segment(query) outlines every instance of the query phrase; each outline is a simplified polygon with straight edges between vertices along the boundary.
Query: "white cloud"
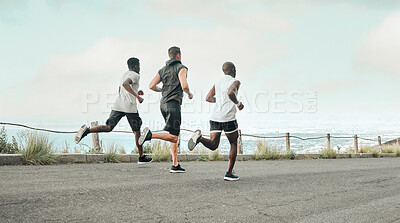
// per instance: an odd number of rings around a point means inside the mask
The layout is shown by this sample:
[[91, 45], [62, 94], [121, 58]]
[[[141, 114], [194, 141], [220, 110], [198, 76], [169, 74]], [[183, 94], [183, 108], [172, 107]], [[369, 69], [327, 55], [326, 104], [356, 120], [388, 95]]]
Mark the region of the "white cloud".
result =
[[[33, 78], [22, 83], [17, 87], [9, 90], [9, 95], [20, 99], [12, 101], [8, 100], [6, 95], [0, 96], [0, 103], [7, 104], [7, 108], [0, 111], [0, 115], [8, 117], [17, 117], [29, 111], [30, 116], [38, 116], [42, 119], [53, 118], [69, 119], [82, 117], [82, 120], [95, 118], [106, 119], [106, 93], [116, 92], [122, 73], [127, 70], [126, 61], [131, 56], [138, 57], [141, 61], [141, 88], [148, 92], [148, 85], [150, 81], [168, 58], [167, 49], [174, 44], [182, 48], [183, 63], [189, 67], [189, 84], [193, 90], [208, 91], [214, 81], [222, 75], [221, 66], [226, 61], [232, 61], [236, 64], [238, 72], [238, 78], [242, 80], [251, 79], [251, 74], [261, 66], [273, 63], [283, 57], [287, 56], [286, 50], [278, 43], [264, 43], [260, 37], [228, 28], [218, 27], [214, 29], [188, 29], [176, 28], [168, 30], [158, 37], [145, 39], [138, 39], [127, 37], [106, 37], [99, 40], [86, 50], [72, 54], [61, 54], [53, 56], [39, 68]], [[82, 96], [87, 90], [100, 93], [100, 104], [90, 105], [88, 114], [82, 113]], [[150, 111], [159, 116], [158, 105]], [[107, 101], [112, 104], [112, 98]]]
[[378, 27], [372, 30], [368, 37], [363, 41], [361, 46], [356, 55], [356, 67], [363, 71], [370, 70], [384, 74], [388, 74], [400, 77], [400, 64], [398, 60], [400, 53], [400, 13], [396, 13], [387, 17], [382, 24]]
[[[294, 25], [283, 17], [278, 15], [261, 2], [254, 1], [252, 5], [247, 1], [227, 1], [219, 0], [197, 1], [173, 0], [167, 1], [159, 0], [157, 1], [151, 1], [149, 4], [152, 9], [156, 10], [164, 16], [185, 18], [185, 15], [204, 21], [208, 21], [222, 26], [233, 27], [240, 29], [245, 32], [249, 30], [258, 31], [279, 32], [288, 32], [294, 30]], [[259, 6], [261, 7], [254, 8], [254, 7]]]

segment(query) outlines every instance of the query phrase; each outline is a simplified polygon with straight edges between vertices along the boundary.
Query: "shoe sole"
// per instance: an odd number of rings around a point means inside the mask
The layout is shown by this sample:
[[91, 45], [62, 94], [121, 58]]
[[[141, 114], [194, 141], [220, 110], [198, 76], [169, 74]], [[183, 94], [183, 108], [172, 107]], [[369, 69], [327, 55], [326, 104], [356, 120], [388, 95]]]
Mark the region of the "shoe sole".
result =
[[75, 143], [77, 144], [81, 141], [83, 133], [87, 130], [87, 126], [86, 125], [82, 125], [80, 129], [78, 131], [75, 137]]
[[[191, 151], [193, 151], [195, 147], [198, 144], [196, 143], [198, 138], [201, 137], [201, 132], [197, 132], [197, 130], [195, 134], [192, 138], [191, 137], [188, 143], [188, 149]], [[195, 138], [197, 139], [194, 139]]]
[[177, 170], [170, 170], [170, 173], [185, 173], [185, 171]]
[[152, 160], [148, 162], [140, 162], [138, 161], [139, 166], [140, 165], [143, 165], [148, 164], [152, 162]]
[[145, 139], [146, 137], [150, 130], [150, 129], [146, 127], [143, 131], [143, 135], [140, 136], [138, 142], [141, 147], [144, 143], [145, 141]]
[[224, 177], [224, 180], [227, 181], [236, 181], [240, 179], [238, 178], [236, 178]]

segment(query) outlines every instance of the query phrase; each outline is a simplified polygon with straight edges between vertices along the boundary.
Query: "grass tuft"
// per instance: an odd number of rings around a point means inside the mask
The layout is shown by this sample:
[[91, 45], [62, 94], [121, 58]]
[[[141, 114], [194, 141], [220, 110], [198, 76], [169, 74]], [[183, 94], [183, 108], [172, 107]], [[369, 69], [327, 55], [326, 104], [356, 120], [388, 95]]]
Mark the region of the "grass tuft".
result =
[[[147, 144], [142, 147], [144, 155], [145, 154], [152, 154], [153, 147], [151, 146], [154, 145], [149, 143]], [[139, 152], [137, 147], [135, 147], [135, 148], [132, 152], [132, 154], [138, 154]]]
[[292, 151], [285, 153], [282, 152], [282, 149], [278, 149], [274, 146], [272, 146], [266, 143], [265, 141], [261, 140], [257, 142], [257, 149], [254, 153], [254, 156], [255, 160], [269, 160], [288, 159], [294, 159], [295, 157], [295, 153]]
[[54, 153], [53, 148], [53, 144], [49, 140], [48, 135], [32, 132], [24, 132], [26, 133], [20, 134], [22, 145], [21, 153], [24, 161], [29, 164], [40, 165], [57, 163], [57, 157]]
[[207, 162], [208, 161], [207, 157], [202, 155], [202, 156], [199, 157], [198, 161]]
[[154, 162], [167, 161], [171, 161], [171, 152], [169, 147], [167, 143], [165, 141], [162, 145], [161, 142], [162, 141], [155, 141], [152, 145], [152, 157]]
[[223, 160], [222, 156], [218, 150], [214, 150], [216, 151], [212, 151], [209, 153], [208, 160], [211, 161], [219, 161]]
[[376, 146], [361, 146], [360, 151], [360, 153], [371, 153], [373, 157], [377, 157], [381, 156], [379, 154], [379, 148]]
[[400, 154], [400, 147], [395, 144], [391, 144], [393, 145], [383, 145], [382, 148], [382, 153], [396, 153], [398, 157]]
[[106, 153], [104, 153], [104, 159], [106, 163], [119, 163], [120, 156], [117, 152], [119, 149], [124, 148], [119, 145], [115, 143], [111, 143], [107, 146], [106, 151]]
[[320, 150], [320, 158], [327, 159], [335, 159], [337, 158], [337, 154], [335, 150], [331, 148], [322, 148], [322, 150]]

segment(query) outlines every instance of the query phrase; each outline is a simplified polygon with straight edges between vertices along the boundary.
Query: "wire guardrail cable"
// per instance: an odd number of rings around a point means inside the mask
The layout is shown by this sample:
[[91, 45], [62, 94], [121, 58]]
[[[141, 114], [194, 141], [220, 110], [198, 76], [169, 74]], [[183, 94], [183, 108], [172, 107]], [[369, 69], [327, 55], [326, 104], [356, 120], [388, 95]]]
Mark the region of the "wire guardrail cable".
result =
[[[21, 124], [6, 122], [0, 122], [0, 125], [4, 125], [15, 126], [29, 129], [39, 131], [44, 131], [52, 133], [65, 134], [73, 134], [78, 132], [76, 131], [63, 131], [53, 130], [42, 128], [36, 128]], [[249, 137], [265, 139], [277, 139], [286, 138], [286, 136], [262, 136], [250, 134], [240, 134], [245, 137]], [[288, 137], [293, 138], [301, 140], [313, 140], [326, 138], [328, 136], [309, 137], [303, 138], [298, 136], [290, 135]], [[343, 139], [352, 139], [355, 137], [351, 136], [330, 136], [330, 138]], [[114, 133], [131, 133], [133, 132], [129, 131], [115, 130]], [[357, 138], [368, 141], [375, 141], [375, 140], [357, 136]], [[188, 129], [183, 128], [180, 130], [184, 131], [194, 133], [195, 131]], [[163, 132], [163, 130], [154, 130], [153, 133]], [[205, 136], [209, 137], [209, 135], [203, 134]], [[389, 141], [393, 141], [397, 139], [398, 138], [391, 140]]]

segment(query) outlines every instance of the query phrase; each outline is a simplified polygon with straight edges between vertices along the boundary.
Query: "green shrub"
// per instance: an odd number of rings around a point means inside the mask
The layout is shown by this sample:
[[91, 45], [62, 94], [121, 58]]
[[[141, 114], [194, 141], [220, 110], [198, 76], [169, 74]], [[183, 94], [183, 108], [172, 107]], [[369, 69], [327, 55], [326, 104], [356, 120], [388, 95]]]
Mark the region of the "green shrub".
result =
[[152, 144], [152, 155], [153, 161], [157, 162], [164, 161], [171, 161], [171, 152], [169, 147], [167, 143], [165, 141], [162, 145], [161, 142], [162, 141], [157, 141]]
[[210, 161], [221, 161], [222, 159], [222, 155], [218, 152], [220, 151], [216, 150], [211, 152], [210, 151], [208, 158]]
[[29, 164], [52, 164], [57, 162], [56, 160], [57, 156], [54, 153], [53, 148], [53, 144], [49, 140], [48, 135], [31, 132], [26, 132], [20, 135], [22, 137], [21, 140], [23, 142], [21, 152], [24, 161]]
[[320, 158], [327, 159], [336, 159], [337, 155], [336, 151], [334, 149], [330, 148], [322, 148], [324, 149], [320, 150]]
[[287, 159], [294, 160], [296, 156], [296, 153], [294, 151], [290, 151], [285, 153], [282, 155], [282, 156], [283, 159]]
[[199, 156], [201, 157], [197, 160], [199, 161], [206, 162], [208, 161], [207, 157], [203, 156]]
[[9, 154], [13, 154], [18, 152], [18, 144], [14, 136], [12, 136], [12, 143], [9, 143], [8, 140], [5, 127], [1, 127], [3, 128], [0, 131], [0, 153], [2, 154], [4, 153]]
[[104, 155], [104, 159], [106, 163], [118, 163], [120, 158], [120, 155], [116, 152], [121, 148], [122, 148], [121, 146], [115, 143], [110, 143], [107, 147], [106, 149], [106, 153]]

